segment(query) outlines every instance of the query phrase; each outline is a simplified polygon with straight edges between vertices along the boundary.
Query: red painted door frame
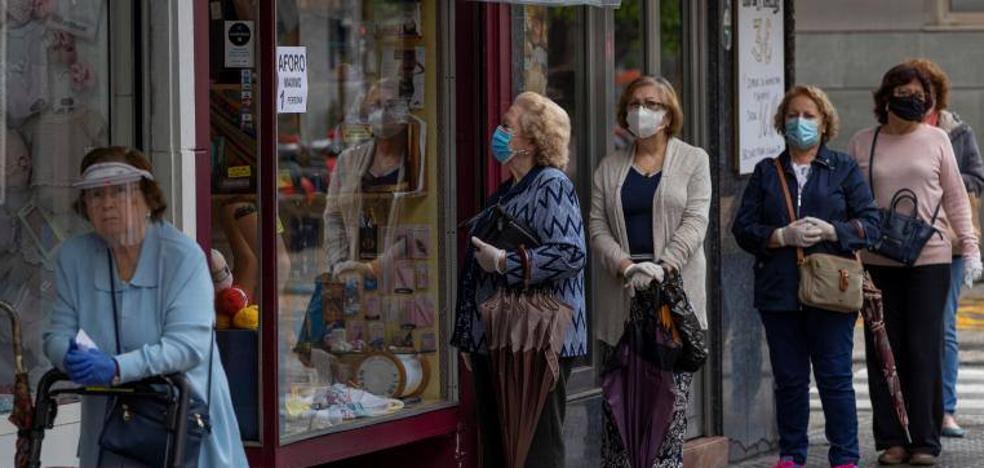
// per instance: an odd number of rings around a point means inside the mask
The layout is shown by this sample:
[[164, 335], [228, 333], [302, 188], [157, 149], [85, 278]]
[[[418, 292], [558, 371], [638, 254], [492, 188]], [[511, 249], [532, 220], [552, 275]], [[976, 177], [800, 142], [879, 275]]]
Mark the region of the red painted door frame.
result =
[[[486, 85], [484, 89], [485, 111], [485, 142], [489, 142], [494, 131], [501, 121], [502, 117], [511, 105], [513, 97], [512, 83], [511, 30], [511, 8], [509, 4], [486, 4], [484, 39], [484, 45], [486, 50], [483, 71], [486, 78]], [[492, 158], [486, 158], [485, 187], [485, 196], [491, 195], [505, 178], [504, 169]]]

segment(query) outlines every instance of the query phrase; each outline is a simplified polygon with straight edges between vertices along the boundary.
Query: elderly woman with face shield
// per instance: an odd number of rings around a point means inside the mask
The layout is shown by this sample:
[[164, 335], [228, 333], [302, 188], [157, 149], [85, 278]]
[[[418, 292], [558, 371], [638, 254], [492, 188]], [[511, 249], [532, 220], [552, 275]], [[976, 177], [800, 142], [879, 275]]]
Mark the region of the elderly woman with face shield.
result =
[[[150, 170], [151, 164], [139, 151], [118, 147], [92, 149], [81, 162], [82, 178], [74, 185], [81, 190], [75, 209], [90, 222], [95, 231], [69, 239], [61, 246], [56, 263], [56, 301], [43, 337], [46, 357], [77, 384], [101, 386], [123, 384], [156, 375], [182, 372], [190, 379], [195, 397], [209, 404], [211, 432], [202, 443], [198, 466], [247, 466], [225, 373], [212, 337], [214, 291], [204, 253], [193, 240], [162, 219], [166, 204]], [[105, 397], [83, 396], [79, 450], [81, 466], [133, 466], [135, 462], [100, 449], [99, 439], [108, 408]], [[91, 348], [75, 338], [84, 330], [96, 347]]]
[[534, 434], [525, 467], [563, 467], [565, 458], [563, 424], [566, 401], [566, 383], [574, 357], [586, 355], [587, 350], [583, 271], [586, 259], [586, 251], [580, 206], [574, 185], [562, 170], [568, 165], [570, 122], [567, 113], [556, 103], [538, 93], [524, 92], [517, 97], [493, 135], [491, 145], [492, 156], [512, 174], [485, 203], [487, 207], [470, 225], [470, 233], [484, 232], [484, 224], [493, 222], [491, 207], [497, 206], [535, 235], [539, 241], [539, 247], [525, 249], [526, 256], [517, 251], [500, 249], [474, 236], [463, 266], [459, 284], [455, 328], [451, 342], [465, 354], [466, 366], [470, 362], [474, 380], [476, 408], [483, 446], [483, 466], [506, 466], [500, 423], [496, 410], [497, 393], [486, 342], [485, 329], [478, 308], [501, 288], [517, 287], [524, 284], [547, 293], [573, 309], [573, 321], [567, 325], [559, 362], [560, 371], [554, 388], [548, 394]]
[[[797, 250], [802, 248], [805, 254], [827, 254], [850, 259], [878, 237], [878, 214], [861, 170], [849, 155], [829, 149], [825, 144], [838, 133], [838, 120], [836, 111], [823, 91], [813, 86], [795, 86], [786, 93], [775, 115], [774, 128], [786, 139], [786, 150], [779, 155], [759, 162], [747, 184], [731, 230], [739, 246], [756, 257], [753, 269], [755, 280], [754, 302], [765, 330], [773, 373], [780, 455], [775, 468], [796, 468], [804, 466], [807, 458], [810, 405], [809, 391], [811, 364], [822, 404], [829, 448], [828, 455], [830, 467], [856, 467], [860, 456], [857, 432], [856, 402], [852, 382], [853, 331], [858, 312], [846, 313], [809, 306], [800, 302]], [[788, 188], [795, 219], [790, 219], [783, 184]]]

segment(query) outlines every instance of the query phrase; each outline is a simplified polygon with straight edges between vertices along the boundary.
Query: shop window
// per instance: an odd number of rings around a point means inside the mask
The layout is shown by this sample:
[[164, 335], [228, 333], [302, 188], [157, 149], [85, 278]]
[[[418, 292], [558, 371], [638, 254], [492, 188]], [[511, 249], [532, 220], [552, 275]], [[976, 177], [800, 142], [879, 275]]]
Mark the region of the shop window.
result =
[[[614, 48], [615, 69], [613, 97], [613, 102], [617, 103], [624, 89], [633, 81], [644, 74], [644, 40], [643, 29], [644, 25], [642, 4], [641, 0], [624, 0], [614, 14], [614, 33], [615, 37]], [[613, 125], [614, 131], [614, 149], [623, 149], [629, 146], [633, 137], [627, 130], [620, 127], [617, 122]], [[610, 113], [614, 121], [615, 110], [613, 108]]]
[[578, 93], [585, 76], [583, 68], [583, 21], [580, 7], [513, 6], [512, 10], [513, 90], [515, 95], [525, 91], [533, 91], [547, 96], [567, 111], [571, 121], [570, 162], [565, 172], [577, 183], [580, 158], [584, 156], [580, 141], [582, 99]]
[[436, 71], [437, 63], [436, 1], [373, 0], [334, 2], [278, 0], [278, 47], [303, 47], [307, 81], [306, 110], [278, 115], [278, 214], [285, 250], [279, 261], [280, 403], [281, 440], [287, 441], [416, 413], [438, 406], [447, 396], [441, 364], [447, 338], [440, 334], [446, 308], [441, 303], [446, 282], [438, 267], [439, 209], [442, 183], [438, 176]]
[[683, 30], [683, 9], [682, 0], [662, 0], [660, 4], [659, 20], [660, 24], [660, 74], [672, 83], [678, 94], [682, 97], [685, 91], [684, 86], [684, 56], [683, 45], [684, 41]]
[[[88, 231], [90, 226], [71, 209], [77, 193], [71, 186], [78, 176], [81, 160], [90, 149], [110, 143], [109, 8], [102, 0], [81, 0], [77, 2], [3, 2], [5, 19], [0, 28], [6, 54], [0, 57], [4, 74], [4, 98], [0, 113], [4, 125], [0, 141], [0, 298], [18, 310], [23, 334], [23, 362], [29, 372], [32, 388], [50, 366], [42, 351], [42, 331], [54, 302], [54, 258], [61, 243], [69, 237]], [[10, 411], [15, 366], [10, 323], [5, 315], [0, 316], [0, 430], [6, 422], [6, 413]], [[125, 136], [115, 136], [120, 140], [130, 140]]]

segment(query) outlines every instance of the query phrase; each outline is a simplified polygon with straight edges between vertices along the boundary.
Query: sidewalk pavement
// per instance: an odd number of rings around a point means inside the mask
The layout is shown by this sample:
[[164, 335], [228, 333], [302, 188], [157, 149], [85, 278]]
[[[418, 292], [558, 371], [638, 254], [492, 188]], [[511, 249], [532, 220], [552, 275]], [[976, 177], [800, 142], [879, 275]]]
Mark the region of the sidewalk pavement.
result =
[[[958, 313], [958, 329], [960, 348], [961, 371], [965, 371], [958, 380], [959, 401], [958, 406], [958, 421], [967, 431], [967, 437], [962, 439], [943, 438], [943, 452], [938, 459], [937, 467], [958, 468], [984, 467], [984, 387], [979, 380], [984, 373], [984, 284], [979, 284], [962, 295], [960, 309]], [[866, 387], [868, 383], [858, 376], [864, 376], [864, 342], [860, 319], [855, 335], [854, 365], [855, 375], [855, 388], [858, 396], [859, 439], [862, 454], [861, 467], [876, 467], [878, 454], [875, 450], [872, 434], [872, 415]], [[808, 467], [829, 467], [827, 459], [828, 444], [824, 435], [823, 416], [815, 389], [811, 393], [810, 451], [807, 463]], [[730, 466], [737, 467], [771, 467], [778, 457], [778, 450]]]

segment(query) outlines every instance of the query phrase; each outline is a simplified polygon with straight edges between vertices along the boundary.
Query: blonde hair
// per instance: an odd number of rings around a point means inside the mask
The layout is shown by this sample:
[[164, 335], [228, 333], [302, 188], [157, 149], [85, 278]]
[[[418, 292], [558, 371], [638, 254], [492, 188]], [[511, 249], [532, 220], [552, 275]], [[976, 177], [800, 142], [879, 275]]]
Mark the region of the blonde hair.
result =
[[836, 110], [825, 93], [820, 88], [810, 85], [796, 85], [787, 92], [780, 104], [774, 117], [774, 127], [779, 134], [785, 136], [785, 116], [792, 100], [797, 97], [802, 96], [806, 97], [812, 100], [817, 106], [824, 125], [821, 137], [821, 142], [825, 143], [836, 137], [839, 131], [839, 118]]
[[664, 105], [667, 109], [667, 116], [669, 120], [665, 127], [668, 137], [678, 136], [682, 129], [684, 117], [677, 93], [671, 83], [664, 78], [645, 75], [635, 79], [628, 85], [622, 93], [616, 108], [617, 114], [617, 122], [624, 130], [629, 128], [627, 120], [628, 105], [635, 91], [641, 87], [652, 86], [663, 91], [665, 99]]
[[569, 162], [569, 145], [571, 130], [570, 120], [567, 112], [552, 100], [538, 93], [528, 91], [516, 96], [515, 103], [524, 110], [519, 117], [519, 131], [525, 136], [531, 140], [536, 150], [534, 162], [539, 165], [549, 166], [564, 170]]

